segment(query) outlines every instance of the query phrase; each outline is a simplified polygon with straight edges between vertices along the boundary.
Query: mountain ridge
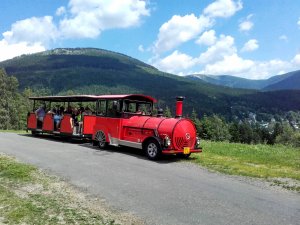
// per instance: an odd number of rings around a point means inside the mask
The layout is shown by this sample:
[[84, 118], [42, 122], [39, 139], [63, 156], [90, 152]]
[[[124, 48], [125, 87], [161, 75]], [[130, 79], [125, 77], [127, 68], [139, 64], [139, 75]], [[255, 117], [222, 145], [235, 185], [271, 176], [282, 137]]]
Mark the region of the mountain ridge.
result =
[[[17, 57], [13, 59], [0, 62], [0, 67], [5, 68], [7, 74], [15, 76], [19, 81], [21, 91], [28, 87], [37, 90], [47, 89], [50, 94], [69, 94], [70, 92], [78, 94], [111, 94], [140, 93], [150, 95], [160, 100], [158, 104], [162, 107], [168, 106], [175, 112], [175, 97], [181, 95], [186, 97], [184, 104], [184, 112], [189, 115], [194, 108], [201, 117], [205, 114], [210, 115], [214, 113], [222, 115], [229, 120], [237, 116], [240, 118], [246, 117], [249, 112], [257, 112], [263, 118], [268, 114], [279, 113], [290, 110], [300, 110], [300, 91], [290, 92], [289, 91], [261, 92], [257, 90], [251, 90], [232, 88], [210, 84], [201, 80], [190, 80], [186, 78], [160, 71], [154, 67], [131, 57], [118, 53], [102, 49], [88, 48], [61, 48], [39, 53]], [[286, 97], [293, 100], [292, 104], [286, 104]], [[267, 104], [263, 101], [271, 101], [273, 105]], [[257, 99], [260, 95], [261, 101]]]
[[197, 74], [187, 75], [186, 78], [193, 80], [199, 79], [208, 83], [223, 86], [234, 88], [252, 89], [263, 90], [300, 90], [300, 82], [298, 82], [300, 78], [300, 70], [296, 70], [298, 71], [293, 71], [285, 74], [273, 76], [268, 79], [256, 80], [249, 79], [228, 75], [215, 75]]

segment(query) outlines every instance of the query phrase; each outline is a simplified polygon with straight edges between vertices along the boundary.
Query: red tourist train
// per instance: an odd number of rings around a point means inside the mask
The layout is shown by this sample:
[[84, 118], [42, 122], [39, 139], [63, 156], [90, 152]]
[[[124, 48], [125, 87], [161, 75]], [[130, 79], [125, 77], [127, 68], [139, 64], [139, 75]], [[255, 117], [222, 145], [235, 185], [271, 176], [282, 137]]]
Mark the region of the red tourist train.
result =
[[[182, 117], [182, 113], [183, 97], [177, 97], [176, 108], [176, 118], [164, 118], [160, 109], [156, 116], [152, 116], [153, 105], [157, 100], [149, 96], [134, 94], [130, 95], [100, 95], [102, 96], [88, 95], [56, 96], [33, 97], [29, 98], [34, 101], [33, 111], [28, 114], [27, 125], [27, 129], [31, 130], [32, 134], [43, 133], [47, 133], [61, 136], [65, 135], [75, 138], [87, 138], [92, 140], [95, 145], [104, 148], [108, 145], [119, 146], [127, 146], [144, 150], [148, 158], [152, 160], [158, 159], [161, 154], [176, 154], [187, 158], [192, 153], [198, 153], [202, 151], [200, 147], [200, 140], [197, 136], [195, 126], [191, 120]], [[81, 107], [77, 110], [72, 107], [75, 103]], [[54, 109], [47, 111], [46, 109]]]

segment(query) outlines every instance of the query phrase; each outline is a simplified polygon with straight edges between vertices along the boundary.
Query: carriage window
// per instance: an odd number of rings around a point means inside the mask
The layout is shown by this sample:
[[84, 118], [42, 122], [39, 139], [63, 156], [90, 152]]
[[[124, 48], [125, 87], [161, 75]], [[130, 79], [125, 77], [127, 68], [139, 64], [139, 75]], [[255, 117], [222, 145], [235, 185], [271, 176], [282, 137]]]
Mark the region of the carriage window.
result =
[[152, 111], [152, 105], [149, 103], [137, 103], [137, 113], [139, 113], [143, 115], [151, 115]]
[[120, 101], [112, 100], [108, 100], [107, 103], [107, 116], [110, 117], [120, 117]]
[[97, 115], [104, 116], [106, 115], [106, 101], [104, 100], [100, 101], [98, 103], [98, 108]]
[[135, 113], [137, 110], [136, 103], [134, 102], [130, 102], [128, 105], [128, 112], [133, 113]]
[[152, 111], [152, 104], [148, 102], [147, 102], [125, 101], [123, 107], [123, 111], [126, 112], [131, 113], [135, 113], [143, 115], [151, 115]]

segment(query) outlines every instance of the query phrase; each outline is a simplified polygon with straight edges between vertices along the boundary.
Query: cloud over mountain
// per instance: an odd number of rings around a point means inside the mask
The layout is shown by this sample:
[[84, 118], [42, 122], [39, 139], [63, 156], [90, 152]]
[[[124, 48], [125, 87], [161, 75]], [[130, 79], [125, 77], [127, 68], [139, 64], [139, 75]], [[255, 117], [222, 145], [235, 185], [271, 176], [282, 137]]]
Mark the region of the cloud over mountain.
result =
[[56, 9], [56, 16], [63, 18], [58, 18], [58, 22], [55, 23], [53, 16], [33, 17], [17, 21], [11, 25], [11, 29], [3, 33], [3, 38], [0, 42], [0, 49], [1, 53], [0, 60], [8, 59], [18, 55], [32, 53], [45, 50], [46, 49], [57, 40], [66, 39], [91, 38], [95, 38], [99, 36], [103, 30], [118, 28], [126, 28], [139, 25], [141, 23], [142, 17], [150, 15], [150, 12], [145, 1], [139, 0], [128, 0], [124, 1], [114, 0], [107, 1], [103, 0], [99, 1], [89, 0], [70, 0], [67, 8], [63, 6]]

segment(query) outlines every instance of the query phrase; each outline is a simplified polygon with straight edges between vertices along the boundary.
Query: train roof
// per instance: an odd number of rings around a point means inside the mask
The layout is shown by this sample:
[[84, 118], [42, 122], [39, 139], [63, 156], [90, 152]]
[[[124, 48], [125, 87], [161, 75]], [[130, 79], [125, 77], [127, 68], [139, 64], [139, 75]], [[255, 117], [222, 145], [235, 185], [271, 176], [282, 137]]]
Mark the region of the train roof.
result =
[[149, 96], [138, 94], [129, 94], [127, 95], [79, 95], [59, 96], [47, 96], [33, 97], [29, 97], [29, 99], [34, 100], [48, 101], [55, 102], [90, 102], [95, 101], [99, 99], [126, 99], [142, 101], [146, 101], [157, 102], [157, 100], [156, 99]]

